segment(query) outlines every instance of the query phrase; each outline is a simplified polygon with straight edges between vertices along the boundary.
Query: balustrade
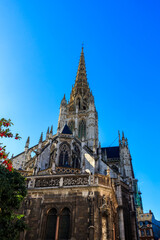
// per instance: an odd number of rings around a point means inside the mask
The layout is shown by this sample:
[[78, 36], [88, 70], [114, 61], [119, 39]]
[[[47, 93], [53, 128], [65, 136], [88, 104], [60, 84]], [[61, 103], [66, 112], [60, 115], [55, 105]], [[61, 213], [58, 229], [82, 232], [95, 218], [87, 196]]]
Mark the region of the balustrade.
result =
[[109, 176], [95, 175], [84, 174], [80, 174], [74, 175], [76, 174], [71, 174], [69, 175], [60, 175], [32, 176], [28, 176], [27, 179], [27, 186], [29, 189], [32, 188], [56, 188], [62, 187], [83, 186], [96, 186], [101, 185], [111, 187], [111, 184]]

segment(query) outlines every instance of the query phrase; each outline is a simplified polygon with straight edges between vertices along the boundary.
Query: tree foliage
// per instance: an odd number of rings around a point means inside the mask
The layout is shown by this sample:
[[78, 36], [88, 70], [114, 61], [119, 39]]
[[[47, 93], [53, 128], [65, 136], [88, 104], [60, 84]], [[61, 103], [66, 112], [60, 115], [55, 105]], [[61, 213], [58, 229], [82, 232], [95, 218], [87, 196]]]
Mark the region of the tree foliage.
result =
[[23, 217], [23, 215], [16, 214], [15, 211], [19, 209], [20, 205], [27, 193], [26, 187], [25, 184], [25, 180], [23, 176], [21, 176], [21, 174], [15, 170], [11, 171], [11, 172], [7, 169], [4, 166], [0, 165], [0, 239], [7, 240], [11, 239], [14, 240], [18, 238], [20, 232], [24, 230], [25, 229], [25, 225]]
[[[23, 219], [24, 215], [22, 215], [18, 214], [18, 210], [27, 193], [25, 179], [19, 172], [13, 169], [11, 160], [9, 159], [4, 146], [3, 147], [1, 143], [0, 150], [0, 161], [1, 159], [2, 163], [0, 166], [0, 239], [3, 240], [17, 240], [19, 236], [19, 233], [24, 230], [26, 226]], [[17, 139], [21, 139], [17, 133], [14, 137], [9, 128], [12, 124], [11, 119], [7, 120], [3, 118], [0, 121], [0, 136], [1, 138], [5, 137], [9, 137]]]

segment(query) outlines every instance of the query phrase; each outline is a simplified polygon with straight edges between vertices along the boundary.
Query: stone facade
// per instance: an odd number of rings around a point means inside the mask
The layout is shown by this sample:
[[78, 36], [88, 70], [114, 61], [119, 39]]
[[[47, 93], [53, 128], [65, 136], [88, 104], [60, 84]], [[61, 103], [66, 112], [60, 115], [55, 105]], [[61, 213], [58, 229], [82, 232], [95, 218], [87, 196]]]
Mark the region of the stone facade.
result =
[[98, 116], [94, 101], [94, 98], [88, 84], [87, 79], [84, 55], [82, 48], [78, 70], [75, 83], [72, 89], [68, 104], [64, 95], [61, 102], [57, 133], [53, 136], [53, 130], [48, 128], [45, 141], [42, 133], [38, 144], [33, 147], [29, 147], [29, 137], [27, 140], [24, 152], [21, 153], [13, 158], [13, 166], [19, 170], [27, 179], [28, 195], [23, 204], [21, 211], [24, 212], [26, 221], [29, 227], [27, 231], [21, 234], [21, 239], [26, 240], [65, 240], [69, 239], [76, 240], [138, 240], [135, 204], [135, 185], [137, 181], [134, 177], [132, 162], [127, 140], [122, 132], [122, 139], [119, 132], [119, 146], [115, 147], [101, 147], [98, 137]]
[[138, 214], [138, 219], [139, 235], [139, 239], [142, 240], [159, 240], [160, 238], [160, 221], [156, 220], [153, 213], [152, 213], [150, 209], [149, 213], [144, 213], [142, 212]]

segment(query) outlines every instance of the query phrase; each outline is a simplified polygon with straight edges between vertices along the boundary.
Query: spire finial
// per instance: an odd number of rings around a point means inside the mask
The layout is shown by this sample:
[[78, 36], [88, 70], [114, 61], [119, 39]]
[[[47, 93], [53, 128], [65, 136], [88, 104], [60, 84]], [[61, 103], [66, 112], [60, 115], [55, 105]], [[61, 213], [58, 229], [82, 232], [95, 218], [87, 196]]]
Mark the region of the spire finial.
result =
[[84, 48], [84, 42], [82, 42], [82, 52]]

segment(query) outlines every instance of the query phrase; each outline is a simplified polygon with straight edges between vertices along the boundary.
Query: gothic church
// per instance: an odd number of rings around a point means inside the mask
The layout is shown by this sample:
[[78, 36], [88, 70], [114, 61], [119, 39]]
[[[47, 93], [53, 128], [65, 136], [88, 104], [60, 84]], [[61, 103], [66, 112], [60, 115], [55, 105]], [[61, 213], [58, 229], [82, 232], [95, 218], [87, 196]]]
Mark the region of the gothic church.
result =
[[45, 140], [42, 133], [38, 144], [29, 148], [30, 139], [28, 137], [24, 151], [13, 158], [13, 166], [20, 171], [22, 175], [26, 176], [27, 181], [28, 195], [22, 206], [22, 210], [25, 216], [26, 222], [29, 226], [28, 230], [21, 234], [20, 239], [23, 240], [123, 240], [138, 240], [135, 204], [135, 190], [137, 181], [134, 177], [132, 162], [127, 139], [119, 133], [119, 146], [115, 147], [103, 147], [99, 144], [98, 129], [98, 116], [92, 92], [89, 87], [87, 79], [83, 47], [82, 48], [80, 59], [75, 83], [71, 91], [69, 103], [64, 96], [61, 102], [57, 133], [53, 135], [53, 129], [48, 129]]

